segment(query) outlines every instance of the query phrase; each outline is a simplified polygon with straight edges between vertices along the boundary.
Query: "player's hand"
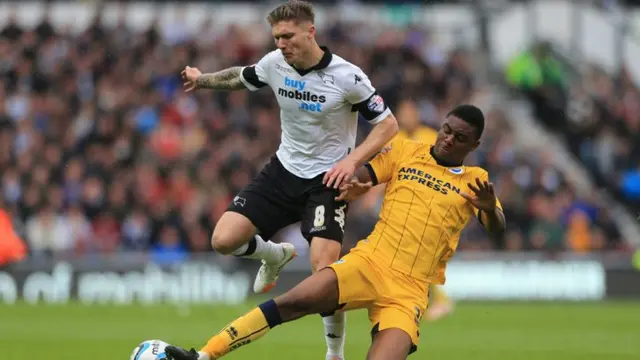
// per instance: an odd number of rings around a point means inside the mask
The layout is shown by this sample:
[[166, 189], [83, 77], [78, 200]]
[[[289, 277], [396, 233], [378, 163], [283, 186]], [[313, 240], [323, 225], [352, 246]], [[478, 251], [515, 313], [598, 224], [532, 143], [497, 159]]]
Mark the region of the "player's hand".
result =
[[344, 201], [348, 202], [354, 200], [369, 191], [373, 186], [372, 182], [363, 183], [358, 181], [357, 179], [354, 179], [348, 183], [341, 186], [340, 189], [341, 193], [334, 199], [337, 201]]
[[199, 69], [188, 66], [187, 65], [181, 73], [182, 78], [184, 82], [183, 85], [185, 92], [189, 92], [197, 89], [196, 83], [196, 79], [202, 74]]
[[323, 179], [323, 183], [328, 187], [332, 187], [338, 189], [349, 181], [349, 179], [353, 177], [356, 170], [356, 164], [347, 157], [336, 164], [333, 168], [326, 172]]
[[462, 192], [459, 194], [463, 197], [478, 209], [489, 213], [495, 211], [497, 204], [497, 200], [492, 182], [482, 181], [478, 178], [475, 179], [475, 185], [467, 182], [467, 185], [473, 194]]

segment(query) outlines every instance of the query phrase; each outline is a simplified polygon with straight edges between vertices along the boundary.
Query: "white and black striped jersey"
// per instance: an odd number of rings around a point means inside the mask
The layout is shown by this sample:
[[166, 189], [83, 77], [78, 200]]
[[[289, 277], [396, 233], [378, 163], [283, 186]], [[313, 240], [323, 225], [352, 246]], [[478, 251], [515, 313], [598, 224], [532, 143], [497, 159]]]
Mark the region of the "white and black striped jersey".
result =
[[323, 57], [317, 65], [307, 70], [300, 70], [288, 65], [280, 50], [273, 51], [264, 56], [257, 64], [243, 68], [241, 75], [241, 80], [247, 88], [253, 91], [268, 85], [274, 92], [281, 109], [280, 115], [282, 132], [281, 143], [276, 155], [288, 171], [301, 178], [312, 178], [327, 171], [343, 158], [355, 147], [358, 112], [372, 124], [376, 124], [391, 114], [390, 110], [372, 85], [366, 74], [357, 66], [330, 52], [328, 48], [322, 47], [325, 52]]

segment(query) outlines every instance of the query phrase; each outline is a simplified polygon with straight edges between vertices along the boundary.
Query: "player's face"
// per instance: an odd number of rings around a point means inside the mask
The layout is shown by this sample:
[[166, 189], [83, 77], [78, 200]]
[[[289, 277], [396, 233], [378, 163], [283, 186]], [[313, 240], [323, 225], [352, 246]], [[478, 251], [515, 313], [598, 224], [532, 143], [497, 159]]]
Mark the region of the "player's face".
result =
[[450, 116], [446, 118], [439, 131], [434, 148], [435, 154], [439, 159], [452, 162], [462, 162], [467, 155], [478, 147], [480, 143], [476, 133], [476, 128], [472, 125], [455, 116]]
[[272, 32], [276, 45], [281, 51], [287, 63], [291, 65], [297, 65], [305, 62], [303, 60], [310, 51], [313, 37], [315, 33], [315, 29], [314, 25], [308, 22], [281, 21], [272, 26]]

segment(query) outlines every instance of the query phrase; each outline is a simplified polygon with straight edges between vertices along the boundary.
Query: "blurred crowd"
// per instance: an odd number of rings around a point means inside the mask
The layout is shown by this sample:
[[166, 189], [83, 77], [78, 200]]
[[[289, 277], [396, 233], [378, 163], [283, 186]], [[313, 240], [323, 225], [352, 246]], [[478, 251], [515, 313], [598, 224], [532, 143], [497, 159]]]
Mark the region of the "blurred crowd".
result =
[[569, 123], [572, 128], [573, 138], [573, 150], [589, 168], [600, 186], [607, 189], [620, 200], [626, 203], [635, 214], [640, 214], [640, 93], [626, 69], [622, 69], [617, 76], [612, 76], [595, 66], [589, 66], [581, 75], [579, 81], [572, 85], [572, 100], [569, 105], [573, 111], [569, 114]]
[[[206, 72], [255, 62], [274, 45], [263, 23], [217, 31], [208, 22], [195, 34], [181, 23], [157, 24], [145, 31], [135, 33], [123, 22], [112, 28], [104, 27], [99, 17], [80, 35], [52, 26], [46, 17], [34, 28], [25, 28], [14, 22], [5, 25], [0, 34], [0, 207], [10, 218], [17, 233], [24, 239], [32, 257], [55, 253], [107, 253], [119, 251], [148, 251], [159, 259], [187, 257], [189, 252], [210, 251], [209, 239], [213, 228], [233, 197], [247, 183], [277, 149], [280, 139], [279, 114], [274, 95], [268, 90], [252, 93], [244, 91], [230, 93], [205, 91], [184, 94], [179, 75], [185, 65], [195, 66]], [[497, 246], [511, 250], [534, 249], [589, 251], [620, 246], [620, 234], [603, 209], [575, 196], [558, 171], [550, 165], [547, 154], [519, 153], [503, 112], [496, 110], [490, 112], [482, 146], [469, 161], [487, 168], [498, 189], [509, 224], [507, 233]], [[396, 29], [338, 23], [320, 32], [319, 41], [364, 70], [400, 120], [407, 137], [434, 130], [451, 106], [472, 100], [475, 92], [469, 54], [464, 51], [443, 52], [425, 31], [416, 28]], [[371, 230], [380, 204], [379, 190], [353, 204], [349, 216], [347, 248]], [[460, 247], [468, 249], [490, 249], [496, 246], [475, 224], [466, 230]], [[359, 140], [369, 131], [367, 123], [361, 120]]]
[[548, 43], [541, 43], [515, 57], [507, 70], [507, 77], [510, 83], [526, 94], [533, 104], [536, 116], [542, 123], [562, 136], [571, 152], [586, 166], [597, 185], [628, 206], [632, 213], [640, 214], [640, 94], [628, 71], [624, 67], [613, 77], [596, 65], [590, 64], [582, 68], [576, 68]]

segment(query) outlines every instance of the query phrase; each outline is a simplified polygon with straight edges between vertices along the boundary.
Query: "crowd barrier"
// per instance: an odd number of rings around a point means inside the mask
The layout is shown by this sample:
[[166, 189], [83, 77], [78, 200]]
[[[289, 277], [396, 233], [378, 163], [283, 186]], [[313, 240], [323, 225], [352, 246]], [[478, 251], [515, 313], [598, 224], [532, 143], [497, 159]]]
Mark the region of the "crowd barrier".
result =
[[[82, 258], [39, 260], [28, 261], [0, 269], [0, 303], [9, 304], [24, 302], [33, 304], [44, 303], [65, 303], [73, 301], [89, 304], [173, 303], [178, 304], [235, 304], [244, 302], [252, 295], [251, 288], [259, 264], [255, 261], [239, 260], [213, 255], [201, 255], [181, 264], [162, 265], [149, 262], [145, 254], [126, 254], [103, 258]], [[615, 298], [640, 299], [640, 271], [634, 267], [631, 255], [618, 253], [586, 256], [577, 256], [573, 254], [556, 254], [552, 257], [544, 254], [526, 253], [501, 254], [491, 253], [462, 254], [450, 263], [447, 272], [446, 290], [454, 299], [494, 301], [528, 301], [533, 300], [596, 301]], [[283, 273], [273, 294], [278, 294], [292, 287], [310, 274], [308, 259], [303, 256], [296, 259]]]

